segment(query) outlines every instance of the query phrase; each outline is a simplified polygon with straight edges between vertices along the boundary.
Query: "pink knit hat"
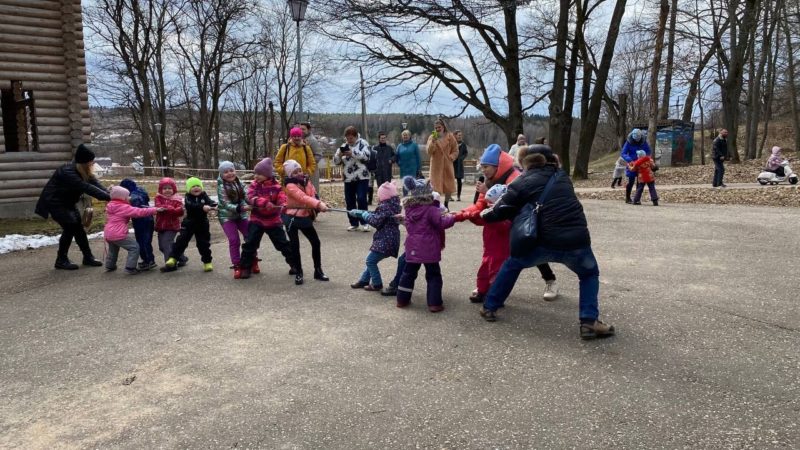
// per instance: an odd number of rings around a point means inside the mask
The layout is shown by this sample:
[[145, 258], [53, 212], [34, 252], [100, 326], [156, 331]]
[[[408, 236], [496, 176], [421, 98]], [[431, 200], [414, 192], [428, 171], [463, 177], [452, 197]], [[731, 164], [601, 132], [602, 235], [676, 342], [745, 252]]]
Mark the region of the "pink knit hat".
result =
[[289, 134], [290, 138], [298, 137], [302, 138], [303, 137], [303, 133], [302, 129], [298, 127], [295, 127], [291, 129]]
[[110, 195], [111, 199], [124, 200], [128, 199], [131, 193], [126, 189], [120, 186], [114, 186], [111, 188]]
[[378, 198], [380, 202], [386, 201], [387, 200], [398, 195], [398, 192], [396, 187], [393, 183], [389, 182], [384, 182], [378, 189]]

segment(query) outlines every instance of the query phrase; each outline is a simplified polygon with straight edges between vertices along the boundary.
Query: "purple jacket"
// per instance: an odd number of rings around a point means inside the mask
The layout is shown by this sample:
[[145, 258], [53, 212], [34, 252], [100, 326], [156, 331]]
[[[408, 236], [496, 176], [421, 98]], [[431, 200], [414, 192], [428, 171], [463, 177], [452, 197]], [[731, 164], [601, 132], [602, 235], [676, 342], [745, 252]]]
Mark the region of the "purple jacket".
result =
[[441, 252], [444, 247], [444, 230], [453, 226], [455, 219], [452, 215], [442, 215], [437, 202], [433, 201], [430, 197], [420, 199], [411, 197], [406, 199], [405, 205], [405, 222], [407, 233], [405, 244], [406, 261], [412, 263], [435, 263], [441, 261]]

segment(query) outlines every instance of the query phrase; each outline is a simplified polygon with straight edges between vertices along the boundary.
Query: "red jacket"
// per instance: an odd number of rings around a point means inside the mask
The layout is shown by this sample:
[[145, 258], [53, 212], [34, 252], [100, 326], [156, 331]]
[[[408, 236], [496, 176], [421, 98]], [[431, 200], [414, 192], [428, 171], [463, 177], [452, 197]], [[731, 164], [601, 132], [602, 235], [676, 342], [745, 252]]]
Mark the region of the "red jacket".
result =
[[282, 227], [283, 225], [281, 218], [282, 207], [287, 204], [287, 198], [280, 184], [273, 177], [262, 182], [252, 181], [248, 188], [247, 197], [247, 202], [254, 207], [249, 218], [250, 223], [255, 223], [264, 228], [269, 228]]
[[155, 228], [156, 231], [179, 231], [181, 227], [181, 220], [184, 213], [183, 198], [177, 194], [173, 194], [170, 198], [161, 194], [157, 194], [155, 198], [155, 208], [165, 208], [165, 211], [160, 212], [156, 215]]
[[647, 183], [655, 181], [655, 178], [653, 173], [652, 168], [655, 164], [651, 157], [647, 156], [643, 156], [632, 163], [631, 170], [637, 172], [638, 176], [638, 181], [642, 183]]

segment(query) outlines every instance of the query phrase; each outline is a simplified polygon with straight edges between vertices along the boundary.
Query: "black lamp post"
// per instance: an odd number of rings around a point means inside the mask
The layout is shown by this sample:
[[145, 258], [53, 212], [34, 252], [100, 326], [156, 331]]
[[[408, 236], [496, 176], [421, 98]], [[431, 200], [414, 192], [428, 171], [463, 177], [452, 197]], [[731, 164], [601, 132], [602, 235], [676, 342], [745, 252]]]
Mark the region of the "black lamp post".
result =
[[298, 96], [299, 121], [301, 121], [303, 113], [302, 92], [302, 81], [301, 58], [301, 45], [299, 23], [304, 20], [304, 18], [308, 4], [308, 0], [288, 0], [288, 4], [290, 8], [293, 20], [297, 23], [297, 52], [296, 56], [297, 60], [298, 80], [297, 82]]

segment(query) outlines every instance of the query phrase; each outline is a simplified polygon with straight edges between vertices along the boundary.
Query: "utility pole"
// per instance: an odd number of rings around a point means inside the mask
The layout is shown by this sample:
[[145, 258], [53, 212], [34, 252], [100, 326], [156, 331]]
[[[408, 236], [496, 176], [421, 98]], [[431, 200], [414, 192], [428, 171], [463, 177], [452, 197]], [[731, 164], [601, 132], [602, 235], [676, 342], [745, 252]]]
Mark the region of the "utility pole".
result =
[[361, 114], [362, 122], [361, 126], [362, 130], [362, 136], [365, 141], [369, 142], [368, 137], [367, 123], [366, 112], [365, 89], [365, 84], [363, 74], [363, 69], [360, 68], [360, 81], [361, 103], [361, 107], [362, 111]]

